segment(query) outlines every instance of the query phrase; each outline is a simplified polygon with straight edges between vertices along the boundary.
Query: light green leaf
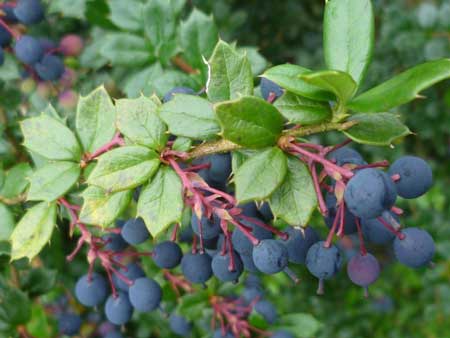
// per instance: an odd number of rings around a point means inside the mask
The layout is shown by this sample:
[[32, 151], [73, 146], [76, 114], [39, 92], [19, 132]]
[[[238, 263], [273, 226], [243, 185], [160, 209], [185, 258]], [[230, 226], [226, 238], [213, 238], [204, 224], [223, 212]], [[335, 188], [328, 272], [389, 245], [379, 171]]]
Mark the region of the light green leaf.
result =
[[374, 29], [374, 15], [371, 0], [331, 0], [326, 2], [324, 21], [324, 53], [326, 65], [330, 69], [342, 71], [350, 74], [357, 84], [361, 83], [372, 57], [375, 36]]
[[43, 304], [38, 303], [33, 303], [31, 311], [31, 319], [26, 325], [27, 330], [32, 337], [47, 338], [52, 338], [53, 333], [52, 330], [52, 326], [49, 322], [50, 318], [48, 318], [46, 311]]
[[81, 222], [94, 225], [108, 226], [114, 222], [115, 220], [127, 207], [131, 199], [132, 194], [132, 190], [123, 191], [110, 194], [101, 188], [93, 186], [89, 186], [82, 194], [84, 201], [79, 217]]
[[163, 69], [159, 63], [155, 63], [150, 66], [146, 68], [137, 70], [137, 72], [133, 73], [126, 77], [122, 88], [128, 98], [136, 98], [142, 95], [148, 96], [152, 94], [153, 90], [153, 82], [163, 75]]
[[268, 69], [262, 76], [274, 82], [283, 88], [291, 92], [314, 100], [325, 101], [329, 101], [334, 99], [334, 96], [329, 91], [325, 91], [321, 88], [310, 84], [300, 78], [300, 76], [311, 72], [309, 69], [291, 64], [283, 64]]
[[321, 71], [312, 73], [305, 74], [300, 76], [302, 79], [311, 84], [333, 93], [338, 97], [340, 102], [345, 104], [348, 100], [352, 98], [355, 93], [357, 89], [357, 85], [350, 75], [340, 71], [329, 70], [325, 71]]
[[138, 216], [142, 217], [150, 233], [155, 237], [166, 229], [173, 223], [180, 222], [182, 215], [183, 207], [182, 186], [181, 181], [175, 172], [169, 167], [164, 166], [160, 168], [151, 182], [145, 186], [141, 192], [138, 202], [137, 211]]
[[311, 125], [318, 124], [322, 122], [330, 120], [332, 116], [330, 105], [327, 103], [316, 101], [300, 96], [287, 91], [273, 103], [274, 105], [285, 118], [291, 123], [306, 125]]
[[87, 183], [100, 187], [109, 192], [115, 192], [134, 188], [144, 183], [151, 178], [158, 168], [160, 163], [158, 154], [148, 148], [140, 146], [125, 146], [109, 151], [98, 158], [98, 163], [87, 179]]
[[116, 112], [113, 103], [104, 87], [100, 86], [89, 94], [89, 95], [79, 98], [76, 117], [76, 129], [85, 152], [92, 153], [112, 139], [115, 133], [115, 124]]
[[81, 149], [75, 136], [70, 129], [65, 126], [62, 122], [43, 114], [42, 115], [24, 120], [21, 124], [22, 133], [24, 137], [24, 146], [33, 151], [51, 160], [68, 160], [79, 161], [81, 158]]
[[223, 102], [216, 105], [215, 108], [217, 116], [223, 129], [223, 137], [237, 144], [251, 148], [260, 148], [270, 146], [276, 144], [283, 127], [283, 120], [282, 116], [275, 107], [261, 98], [250, 96], [246, 96], [236, 100]]
[[4, 178], [4, 182], [0, 191], [0, 196], [7, 198], [13, 198], [19, 195], [25, 190], [29, 183], [29, 178], [32, 174], [32, 169], [28, 163], [19, 163], [9, 169]]
[[146, 146], [157, 150], [161, 150], [165, 147], [168, 137], [166, 133], [167, 127], [160, 118], [157, 113], [158, 106], [152, 99], [142, 96], [136, 99], [121, 99], [116, 101], [117, 117], [117, 126], [120, 131], [134, 143]]
[[124, 30], [129, 31], [140, 31], [143, 27], [142, 4], [141, 0], [129, 0], [125, 1], [121, 0], [109, 0], [108, 3], [110, 10], [110, 17], [112, 22], [118, 27]]
[[245, 47], [239, 47], [238, 50], [240, 52], [247, 56], [251, 65], [252, 70], [253, 74], [255, 77], [259, 75], [266, 69], [269, 64], [268, 62], [264, 57], [259, 51], [257, 47], [247, 46], [243, 46]]
[[54, 228], [56, 224], [56, 203], [41, 202], [28, 210], [19, 222], [11, 235], [10, 240], [12, 245], [11, 254], [11, 260], [16, 260], [23, 257], [28, 257], [30, 260], [36, 256], [49, 241]]
[[211, 101], [216, 102], [235, 99], [242, 95], [253, 95], [253, 76], [250, 63], [247, 57], [236, 50], [224, 41], [220, 40], [216, 46], [211, 57], [208, 62], [209, 72], [209, 76], [206, 89], [208, 97]]
[[317, 333], [321, 326], [320, 322], [310, 314], [306, 313], [293, 313], [282, 316], [279, 320], [279, 322], [276, 327], [286, 329], [294, 334], [300, 338], [307, 338], [314, 337]]
[[108, 33], [104, 38], [104, 42], [101, 47], [100, 54], [109, 60], [113, 65], [122, 66], [141, 66], [152, 61], [152, 46], [143, 38], [137, 35], [123, 32], [119, 32], [117, 33]]
[[174, 142], [172, 146], [172, 149], [176, 151], [186, 152], [190, 150], [192, 145], [192, 140], [188, 138], [184, 137], [177, 137]]
[[27, 196], [27, 200], [42, 201], [51, 202], [62, 196], [69, 191], [72, 186], [76, 183], [80, 175], [81, 170], [79, 164], [73, 162], [63, 161], [58, 161], [49, 163], [36, 171], [32, 176], [31, 179], [30, 189]]
[[358, 96], [348, 103], [348, 107], [358, 112], [384, 112], [413, 100], [418, 97], [419, 93], [429, 87], [443, 80], [450, 78], [450, 59], [439, 59], [441, 60], [430, 61], [416, 66], [375, 87], [364, 93]]
[[267, 150], [250, 158], [241, 165], [235, 174], [236, 197], [239, 203], [243, 203], [254, 200], [262, 200], [267, 198], [282, 184], [287, 172], [287, 157], [279, 148], [275, 147], [267, 149]]
[[166, 69], [161, 76], [155, 79], [153, 86], [155, 93], [160, 96], [164, 96], [168, 91], [175, 87], [185, 86], [196, 90], [200, 88], [200, 84], [192, 77], [187, 74], [177, 70], [168, 70]]
[[215, 138], [220, 131], [220, 127], [217, 120], [211, 103], [205, 99], [194, 95], [174, 94], [173, 99], [160, 106], [160, 116], [167, 124], [171, 133], [178, 136], [182, 136], [201, 140]]
[[271, 209], [274, 215], [282, 219], [291, 225], [302, 226], [306, 226], [313, 212], [317, 205], [317, 199], [311, 175], [306, 165], [297, 158], [289, 155], [287, 162], [287, 173], [282, 184], [274, 191], [270, 198], [270, 203]]
[[367, 114], [362, 113], [354, 115], [348, 120], [358, 121], [359, 123], [344, 132], [347, 136], [356, 142], [365, 144], [378, 145], [389, 145], [396, 140], [400, 138], [411, 134], [411, 131], [402, 123], [398, 119], [394, 114], [389, 113]]
[[6, 241], [9, 239], [12, 232], [14, 228], [15, 223], [13, 214], [11, 210], [5, 205], [1, 203], [0, 204], [0, 241]]
[[207, 71], [207, 66], [203, 60], [203, 58], [208, 59], [211, 55], [218, 39], [218, 31], [212, 16], [208, 16], [202, 12], [195, 8], [194, 8], [187, 20], [182, 22], [180, 26], [180, 42], [183, 49], [183, 54], [185, 59], [189, 65], [201, 71], [201, 73], [206, 75]]

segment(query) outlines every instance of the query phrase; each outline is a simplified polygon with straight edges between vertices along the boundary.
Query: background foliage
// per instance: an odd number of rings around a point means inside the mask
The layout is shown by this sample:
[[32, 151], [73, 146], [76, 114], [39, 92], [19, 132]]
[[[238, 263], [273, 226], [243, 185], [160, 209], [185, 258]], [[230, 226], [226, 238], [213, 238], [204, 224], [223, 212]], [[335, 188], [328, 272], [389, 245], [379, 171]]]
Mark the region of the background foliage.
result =
[[[55, 0], [49, 3], [49, 10], [54, 14], [44, 23], [34, 28], [35, 32], [54, 38], [73, 31], [82, 35], [89, 42], [81, 58], [65, 60], [76, 73], [72, 87], [83, 96], [103, 82], [113, 97], [127, 96], [135, 97], [141, 92], [162, 94], [175, 85], [188, 85], [199, 91], [206, 75], [204, 70], [199, 74], [187, 75], [172, 60], [179, 52], [189, 61], [192, 41], [183, 40], [183, 32], [194, 28], [197, 19], [215, 31], [212, 13], [221, 37], [229, 41], [235, 40], [248, 51], [255, 73], [260, 74], [269, 61], [273, 64], [292, 62], [320, 70], [323, 57], [321, 24], [323, 8], [322, 2], [287, 0], [281, 3], [267, 0], [229, 1], [194, 0], [182, 7], [183, 1], [172, 0], [166, 30], [155, 33], [145, 21], [136, 20], [141, 1]], [[317, 320], [307, 319], [299, 332], [306, 337], [447, 337], [450, 326], [450, 197], [448, 169], [450, 165], [450, 82], [446, 81], [424, 92], [429, 100], [418, 100], [401, 108], [402, 117], [417, 137], [411, 135], [392, 149], [363, 146], [359, 148], [368, 159], [377, 160], [384, 158], [391, 160], [407, 152], [423, 157], [432, 164], [436, 178], [434, 187], [428, 194], [411, 203], [405, 199], [400, 204], [406, 211], [405, 223], [409, 226], [425, 226], [437, 242], [436, 268], [414, 271], [394, 263], [391, 253], [384, 254], [382, 276], [371, 289], [372, 300], [364, 300], [359, 289], [349, 285], [345, 273], [341, 273], [328, 287], [325, 297], [315, 296], [316, 282], [299, 268], [303, 281], [298, 287], [288, 288], [289, 282], [284, 276], [266, 276], [264, 281], [280, 313], [304, 312], [312, 314]], [[368, 71], [367, 88], [413, 65], [424, 61], [448, 56], [450, 52], [450, 1], [379, 0], [375, 2], [376, 11], [377, 37], [374, 60]], [[0, 161], [0, 196], [13, 199], [24, 190], [30, 167], [24, 163], [11, 167], [16, 158], [27, 158], [20, 145], [18, 121], [45, 109], [48, 99], [65, 112], [69, 122], [73, 124], [73, 106], [64, 106], [53, 90], [21, 78], [20, 70], [12, 59], [0, 68]], [[44, 316], [44, 305], [55, 301], [86, 270], [83, 257], [68, 266], [64, 257], [72, 250], [67, 245], [67, 226], [61, 225], [51, 239], [52, 245], [47, 247], [23, 280], [17, 281], [23, 290], [7, 294], [9, 303], [22, 304], [25, 311], [14, 314], [13, 321], [24, 322], [24, 316], [34, 318], [26, 325], [37, 337], [52, 337], [56, 326], [51, 316]], [[2, 293], [11, 285], [4, 279], [27, 267], [27, 263], [20, 261], [9, 267], [7, 239], [14, 223], [24, 211], [20, 207], [8, 208], [0, 203], [0, 256], [5, 278], [0, 279]], [[160, 314], [142, 315], [134, 325], [135, 337], [148, 337], [149, 330], [159, 327], [154, 337], [171, 337]], [[316, 218], [317, 227], [325, 228], [322, 220]], [[332, 135], [328, 135], [325, 142], [336, 142]], [[203, 47], [212, 52], [213, 44]], [[155, 268], [150, 265], [145, 267], [149, 272]], [[194, 10], [194, 6], [207, 14]], [[42, 283], [32, 283], [34, 278]], [[33, 297], [45, 294], [37, 300]]]

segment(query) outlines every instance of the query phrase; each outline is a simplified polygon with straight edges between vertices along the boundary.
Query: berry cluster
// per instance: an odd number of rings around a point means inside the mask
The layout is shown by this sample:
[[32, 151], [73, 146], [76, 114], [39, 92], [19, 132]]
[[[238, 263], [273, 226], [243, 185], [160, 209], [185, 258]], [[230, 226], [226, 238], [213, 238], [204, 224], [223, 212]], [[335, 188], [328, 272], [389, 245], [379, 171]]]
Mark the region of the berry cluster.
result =
[[64, 56], [76, 56], [80, 54], [83, 47], [83, 42], [79, 36], [70, 34], [62, 38], [58, 44], [46, 38], [39, 38], [26, 34], [22, 34], [24, 27], [34, 25], [44, 20], [44, 8], [40, 0], [20, 0], [16, 2], [7, 2], [0, 4], [0, 65], [4, 64], [4, 52], [11, 52], [24, 66], [27, 73], [33, 76], [36, 80], [47, 81], [56, 81], [62, 79], [65, 70], [64, 61], [56, 54], [61, 54]]

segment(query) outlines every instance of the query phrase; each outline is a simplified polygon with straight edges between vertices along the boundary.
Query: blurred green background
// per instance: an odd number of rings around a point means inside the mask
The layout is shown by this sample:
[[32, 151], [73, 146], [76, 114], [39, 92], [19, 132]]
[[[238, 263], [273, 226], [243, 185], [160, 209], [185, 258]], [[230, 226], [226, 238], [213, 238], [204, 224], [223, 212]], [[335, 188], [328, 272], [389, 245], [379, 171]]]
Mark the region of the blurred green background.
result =
[[[303, 281], [295, 288], [284, 275], [263, 277], [271, 301], [276, 303], [280, 314], [299, 312], [311, 313], [320, 323], [320, 328], [315, 337], [330, 338], [388, 337], [393, 338], [450, 338], [450, 85], [450, 81], [445, 81], [423, 93], [427, 97], [404, 106], [398, 113], [414, 133], [392, 148], [357, 146], [369, 161], [384, 159], [393, 160], [404, 154], [413, 154], [424, 158], [434, 167], [435, 185], [427, 195], [413, 201], [401, 200], [399, 206], [405, 210], [404, 225], [423, 227], [432, 234], [437, 244], [436, 265], [433, 269], [412, 270], [397, 264], [387, 248], [371, 247], [384, 266], [381, 277], [371, 288], [371, 299], [364, 299], [361, 290], [351, 284], [343, 271], [335, 278], [326, 283], [326, 295], [319, 297], [315, 294], [316, 282], [304, 268], [296, 269]], [[185, 16], [194, 6], [213, 14], [222, 38], [228, 41], [237, 41], [239, 46], [256, 46], [262, 55], [272, 64], [290, 62], [315, 69], [322, 69], [322, 18], [324, 1], [300, 0], [190, 0], [185, 10]], [[372, 87], [411, 66], [429, 60], [450, 56], [450, 1], [375, 0], [377, 32], [375, 54], [365, 84], [366, 88]], [[105, 31], [118, 29], [109, 21], [107, 0], [73, 1], [54, 0], [48, 3], [50, 10], [57, 14], [51, 25], [35, 28], [54, 38], [65, 32], [79, 32], [90, 43], [80, 61], [73, 60], [78, 73], [77, 90], [82, 94], [104, 82], [112, 94], [118, 96], [131, 91], [130, 86], [121, 87], [121, 83], [130, 84], [127, 66], [111, 67], [95, 54]], [[13, 111], [19, 111], [25, 96], [29, 110], [38, 112], [47, 102], [37, 90], [26, 91], [19, 75], [4, 70], [0, 70], [0, 103], [9, 115]], [[41, 256], [45, 266], [58, 270], [58, 285], [73, 286], [75, 278], [85, 272], [86, 264], [82, 258], [68, 267], [64, 262], [64, 256], [69, 250], [63, 242], [67, 235], [62, 229], [54, 234], [51, 247], [47, 247]], [[131, 328], [136, 337], [148, 337], [154, 324], [159, 327], [157, 337], [170, 337], [166, 324], [161, 322], [161, 314], [141, 315]], [[11, 163], [15, 155], [10, 143], [19, 134], [13, 121], [7, 136], [0, 144], [0, 156], [5, 167]], [[332, 143], [342, 140], [331, 133], [316, 141]], [[52, 302], [62, 290], [58, 288], [44, 298], [44, 302]], [[310, 224], [324, 231], [324, 222], [317, 217]], [[39, 314], [40, 308], [36, 308], [35, 319]]]

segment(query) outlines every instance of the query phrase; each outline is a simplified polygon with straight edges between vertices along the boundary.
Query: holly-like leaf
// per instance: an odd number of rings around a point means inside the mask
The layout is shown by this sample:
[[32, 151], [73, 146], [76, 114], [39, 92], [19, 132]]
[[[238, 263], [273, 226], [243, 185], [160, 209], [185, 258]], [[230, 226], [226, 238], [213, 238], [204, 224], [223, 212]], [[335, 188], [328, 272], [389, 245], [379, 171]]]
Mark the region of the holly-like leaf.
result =
[[282, 184], [287, 172], [287, 157], [278, 147], [272, 147], [250, 158], [241, 165], [235, 174], [236, 197], [241, 204], [252, 200], [262, 200], [267, 198]]
[[416, 66], [369, 90], [358, 96], [348, 103], [348, 107], [358, 112], [384, 112], [418, 98], [420, 92], [442, 80], [450, 78], [450, 59], [439, 59], [441, 60], [430, 61]]
[[223, 130], [223, 137], [237, 144], [250, 148], [260, 148], [275, 145], [282, 131], [284, 121], [282, 116], [275, 107], [261, 98], [250, 96], [246, 96], [236, 100], [219, 103], [215, 107], [216, 112]]
[[31, 180], [30, 189], [27, 196], [27, 200], [38, 201], [45, 201], [49, 202], [53, 201], [67, 193], [70, 189], [77, 181], [80, 175], [81, 170], [79, 164], [67, 161], [55, 161], [47, 164], [39, 169], [32, 175]]
[[113, 23], [118, 27], [124, 30], [129, 31], [140, 31], [143, 27], [142, 6], [142, 2], [138, 0], [129, 0], [125, 1], [121, 0], [109, 0], [108, 3], [110, 10], [110, 18]]
[[344, 132], [347, 136], [356, 142], [365, 144], [378, 145], [389, 145], [397, 139], [411, 134], [411, 131], [402, 123], [399, 120], [395, 115], [390, 113], [366, 114], [365, 113], [353, 115], [349, 120], [358, 122], [359, 123]]
[[47, 115], [42, 114], [42, 115], [24, 120], [21, 124], [22, 133], [24, 137], [24, 146], [50, 160], [68, 160], [79, 161], [81, 158], [81, 149], [75, 136], [70, 129], [65, 126], [62, 122]]
[[137, 211], [138, 216], [142, 217], [150, 233], [155, 237], [166, 229], [173, 223], [180, 222], [182, 215], [183, 208], [182, 187], [181, 180], [173, 170], [169, 167], [163, 166], [158, 171], [153, 180], [142, 189], [138, 202]]
[[84, 201], [79, 217], [81, 222], [89, 224], [105, 226], [112, 224], [119, 215], [123, 212], [130, 202], [132, 194], [131, 190], [112, 193], [108, 193], [101, 188], [94, 186], [89, 186], [82, 194]]
[[238, 47], [238, 51], [246, 55], [251, 65], [252, 70], [253, 74], [255, 77], [261, 74], [267, 67], [269, 63], [259, 51], [260, 50], [256, 47], [248, 46]]
[[306, 165], [295, 157], [289, 156], [287, 162], [287, 172], [283, 182], [273, 193], [270, 198], [270, 203], [271, 209], [274, 215], [282, 219], [291, 225], [302, 226], [306, 226], [313, 212], [317, 205], [317, 199], [311, 175]]
[[28, 210], [19, 222], [11, 235], [10, 240], [12, 245], [11, 254], [11, 260], [16, 260], [23, 257], [28, 257], [30, 260], [36, 256], [49, 241], [54, 228], [56, 224], [56, 203], [41, 202]]
[[32, 169], [28, 163], [19, 163], [14, 166], [7, 171], [5, 175], [3, 184], [0, 190], [0, 196], [7, 198], [13, 198], [19, 195], [25, 190], [29, 183], [29, 178], [32, 174]]
[[104, 41], [102, 44], [100, 52], [101, 56], [107, 58], [113, 65], [128, 66], [141, 66], [151, 61], [153, 53], [152, 46], [141, 36], [123, 32], [116, 33], [109, 33], [104, 37]]
[[357, 85], [350, 75], [344, 72], [331, 70], [325, 70], [327, 71], [322, 71], [305, 74], [300, 76], [302, 79], [311, 84], [333, 93], [338, 98], [340, 102], [345, 104], [348, 100], [352, 98], [355, 93], [357, 89]]
[[46, 293], [50, 291], [55, 285], [57, 272], [54, 270], [43, 268], [35, 268], [30, 270], [24, 275], [22, 277], [20, 281], [21, 289], [25, 291], [32, 297], [38, 296]]
[[153, 82], [155, 81], [164, 74], [162, 67], [159, 63], [155, 63], [150, 66], [143, 69], [139, 69], [135, 72], [128, 75], [124, 81], [122, 88], [128, 98], [136, 98], [142, 95], [142, 94], [147, 96], [152, 94], [153, 90]]
[[253, 95], [253, 76], [250, 63], [247, 56], [237, 51], [231, 46], [220, 39], [216, 46], [211, 57], [208, 62], [209, 72], [209, 76], [206, 89], [208, 97], [211, 101], [216, 102], [235, 99], [242, 95]]
[[85, 152], [92, 153], [112, 139], [116, 130], [115, 125], [116, 111], [112, 101], [104, 87], [102, 86], [96, 89], [86, 96], [81, 96], [78, 101], [76, 119], [76, 127], [79, 138]]
[[166, 126], [157, 113], [158, 106], [152, 99], [142, 96], [136, 99], [121, 99], [116, 101], [117, 117], [117, 126], [121, 133], [131, 140], [134, 143], [152, 148], [152, 149], [161, 150], [164, 148], [168, 138]]
[[171, 133], [178, 136], [182, 136], [200, 140], [209, 139], [216, 137], [220, 130], [220, 127], [217, 120], [211, 103], [205, 99], [193, 95], [175, 94], [171, 100], [160, 107], [160, 116], [167, 124]]
[[334, 95], [327, 91], [326, 91], [319, 87], [310, 84], [300, 78], [300, 76], [311, 72], [309, 69], [299, 66], [291, 64], [282, 64], [269, 69], [261, 76], [274, 82], [283, 88], [291, 92], [314, 100], [325, 101], [329, 101], [334, 99]]
[[190, 66], [200, 70], [203, 74], [207, 74], [207, 65], [204, 63], [203, 58], [207, 59], [211, 56], [218, 39], [218, 31], [213, 18], [194, 8], [187, 20], [182, 22], [180, 26], [180, 41], [184, 57]]
[[5, 241], [9, 239], [15, 225], [14, 216], [11, 210], [5, 205], [1, 203], [0, 204], [0, 241]]
[[151, 178], [158, 168], [160, 161], [157, 153], [145, 147], [139, 146], [127, 146], [117, 148], [104, 154], [98, 158], [98, 162], [96, 166], [89, 176], [87, 182], [93, 185], [98, 186], [109, 192], [115, 192], [134, 188], [144, 183]]
[[326, 65], [330, 69], [343, 71], [350, 74], [357, 84], [361, 83], [372, 57], [375, 36], [374, 29], [374, 15], [371, 0], [331, 0], [326, 2], [324, 21], [324, 53]]
[[330, 120], [332, 116], [332, 112], [329, 104], [324, 102], [315, 101], [295, 94], [287, 91], [283, 95], [274, 102], [274, 105], [285, 118], [291, 123], [303, 125], [311, 125], [318, 124], [322, 122]]

